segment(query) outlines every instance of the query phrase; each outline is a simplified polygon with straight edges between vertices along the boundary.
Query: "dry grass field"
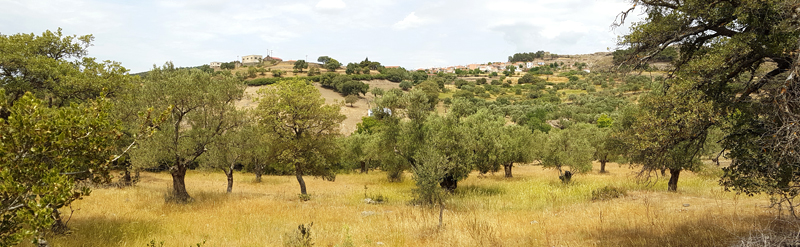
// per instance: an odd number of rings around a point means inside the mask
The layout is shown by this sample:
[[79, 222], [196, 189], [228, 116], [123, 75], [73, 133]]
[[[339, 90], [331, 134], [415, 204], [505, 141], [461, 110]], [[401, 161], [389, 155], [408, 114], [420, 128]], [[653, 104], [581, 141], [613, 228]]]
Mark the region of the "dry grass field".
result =
[[[164, 246], [188, 246], [205, 241], [205, 246], [281, 246], [299, 225], [313, 222], [312, 235], [315, 246], [727, 246], [744, 236], [787, 226], [775, 217], [774, 211], [765, 207], [769, 201], [764, 197], [747, 197], [724, 191], [713, 177], [687, 173], [682, 174], [678, 193], [666, 192], [666, 181], [662, 180], [651, 186], [635, 183], [634, 170], [610, 163], [607, 174], [597, 174], [598, 164], [593, 173], [575, 176], [571, 185], [561, 185], [555, 170], [544, 170], [539, 166], [517, 166], [512, 179], [503, 178], [501, 173], [479, 176], [475, 173], [460, 183], [457, 191], [446, 204], [443, 228], [438, 227], [438, 209], [411, 205], [414, 185], [409, 173], [403, 183], [388, 183], [383, 172], [372, 172], [368, 174], [342, 174], [333, 182], [306, 178], [312, 200], [304, 202], [298, 199], [299, 187], [294, 177], [267, 176], [262, 183], [254, 183], [252, 174], [236, 173], [233, 193], [225, 194], [226, 177], [220, 172], [189, 171], [186, 179], [187, 189], [196, 201], [185, 205], [165, 203], [164, 198], [171, 185], [171, 177], [166, 173], [143, 173], [141, 182], [133, 188], [95, 188], [92, 195], [75, 203], [69, 225], [73, 231], [70, 235], [50, 237], [52, 246], [145, 246], [151, 241], [164, 242]], [[591, 191], [608, 185], [627, 189], [627, 196], [606, 201], [591, 201]], [[365, 194], [370, 197], [378, 195], [387, 198], [384, 204], [364, 204]]]

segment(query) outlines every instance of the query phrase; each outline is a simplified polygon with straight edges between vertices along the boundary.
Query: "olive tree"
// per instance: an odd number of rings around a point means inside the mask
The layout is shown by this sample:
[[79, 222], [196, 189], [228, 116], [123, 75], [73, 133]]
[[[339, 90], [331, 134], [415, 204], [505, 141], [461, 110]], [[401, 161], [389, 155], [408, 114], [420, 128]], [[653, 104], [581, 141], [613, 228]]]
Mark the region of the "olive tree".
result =
[[[565, 183], [570, 183], [572, 175], [591, 171], [592, 167], [592, 156], [594, 149], [587, 140], [584, 134], [579, 128], [568, 128], [564, 130], [555, 129], [549, 132], [545, 146], [541, 149], [540, 159], [544, 168], [554, 168], [558, 170], [560, 175], [560, 179]], [[567, 172], [562, 169], [565, 165], [570, 168]]]
[[[120, 138], [125, 135], [115, 120], [110, 99], [116, 96], [136, 78], [127, 75], [127, 70], [115, 62], [98, 63], [95, 59], [86, 56], [94, 36], [64, 36], [60, 29], [56, 32], [47, 31], [40, 35], [28, 34], [0, 35], [0, 137], [0, 224], [0, 246], [14, 246], [30, 236], [42, 239], [41, 231], [50, 228], [57, 233], [63, 233], [66, 228], [61, 219], [58, 209], [89, 194], [92, 190], [78, 182], [87, 181], [98, 183], [111, 182], [109, 172], [115, 161], [119, 161], [132, 144], [128, 144], [120, 148]], [[143, 130], [151, 129], [145, 126]]]
[[292, 165], [295, 171], [295, 175], [300, 187], [301, 195], [307, 195], [307, 191], [303, 176], [308, 175], [318, 176], [331, 181], [335, 179], [336, 166], [340, 154], [337, 139], [340, 135], [339, 127], [345, 116], [339, 113], [341, 107], [337, 105], [326, 105], [319, 91], [307, 81], [298, 79], [291, 79], [274, 84], [259, 91], [259, 104], [256, 110], [256, 115], [259, 119], [259, 123], [275, 135], [275, 140], [271, 145], [279, 155], [277, 156], [279, 162]]
[[[650, 157], [659, 157], [678, 148], [691, 148], [694, 152], [685, 152], [691, 156], [699, 156], [703, 153], [699, 147], [713, 126], [728, 127], [722, 143], [732, 164], [724, 169], [722, 184], [729, 188], [745, 194], [767, 193], [791, 205], [800, 188], [790, 185], [800, 182], [797, 172], [798, 149], [796, 133], [799, 127], [795, 124], [798, 114], [797, 50], [799, 37], [797, 1], [758, 1], [750, 0], [719, 2], [709, 0], [667, 1], [633, 0], [631, 9], [622, 13], [620, 20], [624, 21], [627, 15], [638, 8], [646, 13], [645, 19], [632, 25], [630, 34], [623, 36], [620, 43], [632, 49], [625, 64], [634, 66], [643, 64], [675, 45], [679, 47], [678, 59], [673, 61], [674, 71], [668, 76], [661, 96], [665, 106], [653, 109], [653, 114], [663, 116], [674, 112], [668, 105], [682, 106], [687, 102], [699, 102], [709, 108], [701, 109], [704, 115], [719, 116], [711, 119], [696, 118], [688, 126], [681, 118], [672, 118], [649, 125], [658, 128], [659, 134], [641, 143], [655, 143], [650, 150], [660, 152]], [[687, 111], [679, 112], [688, 116], [696, 114], [683, 107]], [[676, 122], [683, 128], [672, 128]]]
[[187, 202], [192, 200], [186, 189], [185, 176], [189, 165], [195, 163], [219, 138], [224, 133], [236, 125], [231, 116], [235, 111], [234, 102], [242, 98], [244, 89], [243, 81], [228, 75], [214, 75], [194, 69], [176, 69], [170, 62], [160, 68], [156, 67], [148, 73], [139, 90], [139, 104], [144, 107], [154, 107], [158, 109], [170, 109], [167, 121], [153, 137], [142, 142], [132, 154], [132, 161], [136, 167], [150, 167], [167, 163], [173, 180], [171, 198], [177, 202]]

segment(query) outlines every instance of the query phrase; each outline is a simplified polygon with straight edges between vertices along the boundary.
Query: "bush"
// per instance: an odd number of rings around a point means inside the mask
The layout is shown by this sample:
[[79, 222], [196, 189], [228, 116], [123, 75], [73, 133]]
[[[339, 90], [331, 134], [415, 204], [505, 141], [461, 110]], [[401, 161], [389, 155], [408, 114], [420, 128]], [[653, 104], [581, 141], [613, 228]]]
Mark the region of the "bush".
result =
[[355, 104], [358, 100], [359, 99], [358, 96], [352, 94], [345, 97], [345, 103], [350, 104], [351, 108], [352, 107], [354, 102]]
[[608, 200], [621, 197], [627, 195], [625, 189], [615, 187], [611, 186], [605, 186], [605, 187], [598, 189], [593, 190], [592, 193], [592, 200]]
[[313, 222], [307, 225], [300, 224], [297, 229], [293, 234], [286, 233], [284, 239], [284, 246], [299, 247], [309, 247], [314, 245], [313, 240], [311, 234], [311, 227], [313, 226]]
[[276, 83], [282, 79], [280, 78], [258, 78], [256, 79], [245, 81], [245, 84], [249, 86], [255, 86], [270, 85]]
[[408, 81], [402, 81], [399, 85], [400, 88], [407, 91], [408, 90], [410, 90], [413, 86], [412, 82]]

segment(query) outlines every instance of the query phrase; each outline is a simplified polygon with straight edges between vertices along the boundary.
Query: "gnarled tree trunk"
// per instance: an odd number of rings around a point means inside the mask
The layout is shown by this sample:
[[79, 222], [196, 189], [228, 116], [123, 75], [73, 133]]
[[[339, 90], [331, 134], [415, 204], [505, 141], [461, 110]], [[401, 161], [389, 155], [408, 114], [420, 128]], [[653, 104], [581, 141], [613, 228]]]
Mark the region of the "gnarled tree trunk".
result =
[[177, 202], [187, 202], [191, 200], [191, 198], [186, 190], [185, 182], [185, 178], [187, 167], [183, 164], [181, 164], [179, 160], [176, 160], [176, 166], [171, 169], [171, 173], [173, 180], [173, 199]]
[[509, 163], [504, 165], [505, 177], [507, 178], [511, 178], [513, 177], [512, 172], [513, 163]]
[[670, 171], [670, 176], [671, 174], [668, 184], [668, 191], [672, 192], [676, 192], [677, 190], [677, 185], [680, 173], [682, 169], [669, 169]]
[[56, 234], [63, 234], [67, 233], [69, 229], [66, 224], [63, 220], [61, 216], [60, 212], [58, 209], [54, 209], [52, 213], [52, 216], [54, 220], [53, 226], [52, 224], [51, 228], [52, 232]]
[[607, 171], [605, 169], [607, 161], [608, 160], [600, 160], [601, 165], [600, 169], [600, 173], [607, 173]]
[[364, 174], [368, 173], [368, 170], [366, 165], [366, 161], [362, 161], [364, 160], [360, 161], [361, 171], [359, 172], [364, 173], [366, 173]]
[[120, 184], [124, 186], [129, 186], [133, 184], [131, 174], [129, 170], [124, 168], [123, 175], [120, 179]]

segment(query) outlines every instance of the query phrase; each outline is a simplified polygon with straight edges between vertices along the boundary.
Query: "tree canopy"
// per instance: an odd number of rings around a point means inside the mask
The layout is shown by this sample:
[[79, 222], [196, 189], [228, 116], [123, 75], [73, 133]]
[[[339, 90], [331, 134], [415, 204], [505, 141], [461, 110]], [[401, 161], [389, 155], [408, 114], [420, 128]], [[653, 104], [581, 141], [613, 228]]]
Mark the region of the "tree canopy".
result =
[[653, 152], [644, 156], [648, 162], [661, 159], [677, 152], [687, 155], [683, 160], [691, 160], [699, 156], [703, 141], [713, 126], [723, 127], [730, 134], [722, 140], [733, 163], [726, 168], [722, 183], [730, 188], [747, 194], [765, 192], [785, 198], [792, 197], [799, 192], [797, 188], [789, 188], [787, 184], [800, 182], [800, 174], [786, 171], [799, 171], [793, 149], [798, 145], [790, 145], [794, 128], [789, 116], [795, 116], [800, 108], [792, 106], [797, 98], [795, 82], [789, 72], [793, 72], [800, 33], [795, 16], [797, 1], [761, 1], [747, 0], [719, 2], [707, 0], [667, 1], [633, 0], [634, 7], [619, 16], [620, 23], [637, 8], [644, 8], [645, 20], [634, 24], [631, 33], [621, 38], [621, 44], [633, 50], [624, 62], [637, 67], [670, 47], [678, 46], [679, 56], [673, 63], [674, 69], [652, 100], [644, 121], [653, 121], [653, 124], [641, 123], [634, 131], [642, 133], [653, 131], [659, 134], [640, 136], [635, 145], [643, 145]]
[[306, 185], [303, 179], [304, 175], [318, 176], [331, 181], [335, 179], [339, 155], [339, 146], [336, 139], [340, 134], [339, 127], [345, 116], [339, 113], [340, 109], [339, 105], [326, 105], [319, 91], [307, 81], [299, 79], [292, 79], [282, 81], [259, 91], [259, 104], [256, 111], [260, 124], [276, 136], [273, 147], [278, 154], [278, 162], [294, 165], [296, 177], [300, 186], [301, 195], [307, 195]]
[[225, 131], [234, 127], [236, 122], [231, 115], [237, 112], [232, 103], [243, 96], [244, 86], [240, 79], [227, 75], [212, 75], [198, 70], [176, 69], [170, 62], [161, 67], [156, 67], [148, 73], [146, 80], [139, 89], [136, 105], [142, 108], [170, 109], [167, 123], [150, 139], [143, 141], [138, 149], [132, 152], [132, 160], [135, 166], [144, 168], [163, 163], [168, 166], [173, 179], [172, 198], [180, 203], [192, 200], [185, 187], [185, 174], [189, 166], [197, 161], [219, 138]]

